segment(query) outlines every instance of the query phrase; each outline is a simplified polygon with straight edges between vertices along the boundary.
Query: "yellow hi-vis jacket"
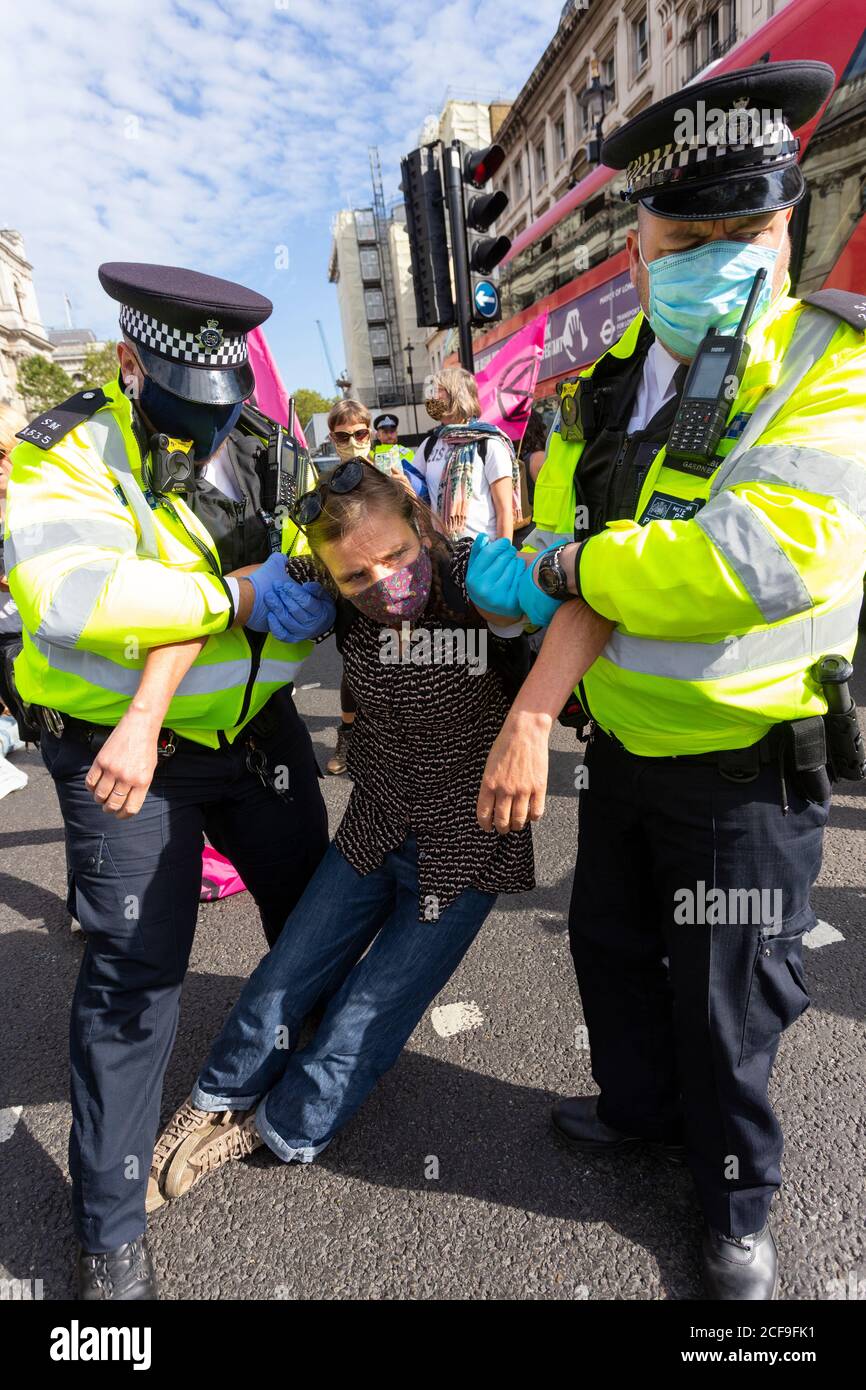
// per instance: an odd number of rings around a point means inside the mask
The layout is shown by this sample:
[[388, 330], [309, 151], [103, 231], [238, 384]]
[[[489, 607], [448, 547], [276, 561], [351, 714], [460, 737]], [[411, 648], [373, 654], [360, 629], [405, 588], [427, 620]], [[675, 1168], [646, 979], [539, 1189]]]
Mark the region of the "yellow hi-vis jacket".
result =
[[[791, 298], [789, 283], [748, 333], [751, 355], [709, 478], [675, 469], [660, 448], [643, 483], [633, 519], [616, 520], [584, 543], [579, 554], [579, 583], [585, 602], [617, 626], [577, 692], [589, 714], [636, 755], [663, 756], [733, 749], [754, 744], [773, 724], [826, 712], [826, 702], [809, 669], [825, 653], [852, 655], [856, 644], [866, 551], [866, 305], [837, 291], [815, 296], [846, 305], [834, 313]], [[564, 441], [556, 426], [535, 488], [534, 529], [524, 549], [533, 550], [574, 536], [575, 488], [584, 443]], [[639, 314], [607, 355], [626, 359], [634, 353], [643, 316]]]
[[23, 442], [13, 450], [6, 517], [5, 564], [12, 593], [22, 615], [24, 647], [15, 664], [16, 684], [22, 699], [98, 724], [115, 726], [135, 694], [148, 649], [202, 636], [208, 639], [169, 706], [164, 724], [186, 738], [213, 748], [233, 740], [273, 693], [292, 680], [314, 643], [286, 644], [268, 634], [257, 658], [243, 628], [230, 628], [235, 614], [213, 539], [178, 494], [156, 498], [142, 483], [142, 452], [132, 429], [132, 403], [114, 381], [95, 394], [106, 403], [49, 446], [50, 436], [30, 430], [39, 443]]

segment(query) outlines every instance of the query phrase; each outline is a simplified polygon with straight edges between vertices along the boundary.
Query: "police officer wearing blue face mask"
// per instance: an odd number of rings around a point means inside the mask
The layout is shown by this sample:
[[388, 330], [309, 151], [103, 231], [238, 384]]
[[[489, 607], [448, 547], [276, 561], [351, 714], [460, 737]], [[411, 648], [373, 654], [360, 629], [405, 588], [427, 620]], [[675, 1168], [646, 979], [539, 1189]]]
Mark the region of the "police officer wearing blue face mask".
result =
[[[780, 1280], [769, 1209], [781, 1182], [782, 1132], [767, 1091], [780, 1035], [809, 1005], [801, 938], [817, 921], [809, 897], [819, 869], [832, 777], [856, 777], [861, 765], [852, 731], [850, 763], [838, 764], [820, 658], [854, 654], [866, 551], [866, 306], [861, 295], [829, 288], [797, 299], [791, 291], [789, 222], [805, 191], [796, 132], [817, 114], [836, 82], [823, 62], [766, 63], [712, 77], [654, 103], [604, 141], [602, 161], [626, 172], [622, 198], [637, 204], [637, 226], [628, 235], [630, 273], [642, 308], [616, 342], [577, 379], [560, 385], [561, 407], [536, 484], [530, 566], [501, 541], [476, 547], [468, 571], [468, 593], [483, 610], [550, 626], [535, 667], [509, 715], [486, 769], [477, 813], [483, 829], [516, 830], [537, 807], [546, 781], [548, 724], [573, 689], [589, 739], [568, 930], [599, 1093], [558, 1100], [552, 1115], [556, 1139], [581, 1155], [646, 1147], [668, 1161], [689, 1163], [705, 1222], [700, 1258], [706, 1293], [715, 1300], [773, 1300]], [[752, 313], [739, 346], [736, 331], [748, 306]]]

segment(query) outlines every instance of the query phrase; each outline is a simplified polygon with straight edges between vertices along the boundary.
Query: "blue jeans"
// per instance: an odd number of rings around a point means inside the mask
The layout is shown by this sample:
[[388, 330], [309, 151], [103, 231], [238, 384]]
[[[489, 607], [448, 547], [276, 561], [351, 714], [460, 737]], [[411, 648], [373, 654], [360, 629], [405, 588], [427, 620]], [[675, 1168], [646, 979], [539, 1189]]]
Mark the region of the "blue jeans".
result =
[[[416, 840], [411, 833], [399, 849], [387, 854], [379, 868], [365, 876], [358, 873], [332, 843], [275, 944], [250, 977], [213, 1048], [193, 1090], [192, 1104], [208, 1111], [256, 1109], [256, 1127], [267, 1145], [284, 1161], [310, 1162], [357, 1111], [380, 1077], [393, 1065], [428, 1005], [451, 977], [496, 902], [496, 895], [468, 888], [433, 921], [417, 921], [418, 880]], [[302, 1051], [295, 1051], [301, 1022], [314, 1004], [340, 981], [312, 1040]]]

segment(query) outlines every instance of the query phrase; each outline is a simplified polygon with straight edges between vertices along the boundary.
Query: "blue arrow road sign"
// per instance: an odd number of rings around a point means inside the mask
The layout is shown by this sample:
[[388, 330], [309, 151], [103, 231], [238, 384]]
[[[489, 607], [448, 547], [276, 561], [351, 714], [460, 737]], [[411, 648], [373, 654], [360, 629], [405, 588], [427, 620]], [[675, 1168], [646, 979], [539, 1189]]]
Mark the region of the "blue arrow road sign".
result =
[[497, 314], [499, 306], [499, 292], [495, 285], [489, 280], [480, 280], [474, 285], [473, 298], [476, 311], [482, 318], [492, 318]]

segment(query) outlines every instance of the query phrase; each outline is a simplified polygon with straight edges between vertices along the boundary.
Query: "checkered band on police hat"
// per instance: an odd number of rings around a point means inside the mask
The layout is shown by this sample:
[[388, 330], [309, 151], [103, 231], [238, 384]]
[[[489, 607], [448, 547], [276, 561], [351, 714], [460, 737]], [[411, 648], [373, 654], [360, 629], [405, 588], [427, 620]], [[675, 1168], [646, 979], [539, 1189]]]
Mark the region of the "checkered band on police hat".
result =
[[231, 368], [243, 365], [248, 361], [246, 335], [224, 333], [216, 319], [205, 320], [197, 332], [187, 331], [167, 324], [136, 308], [121, 304], [120, 325], [124, 333], [145, 348], [161, 357], [195, 367], [210, 368]]
[[741, 168], [758, 172], [794, 160], [799, 149], [799, 142], [788, 125], [776, 113], [754, 122], [754, 112], [734, 110], [728, 113], [729, 121], [728, 138], [709, 139], [710, 131], [702, 138], [695, 136], [688, 140], [670, 143], [642, 154], [627, 165], [627, 185], [622, 197], [631, 197], [649, 190], [695, 180], [721, 178]]

